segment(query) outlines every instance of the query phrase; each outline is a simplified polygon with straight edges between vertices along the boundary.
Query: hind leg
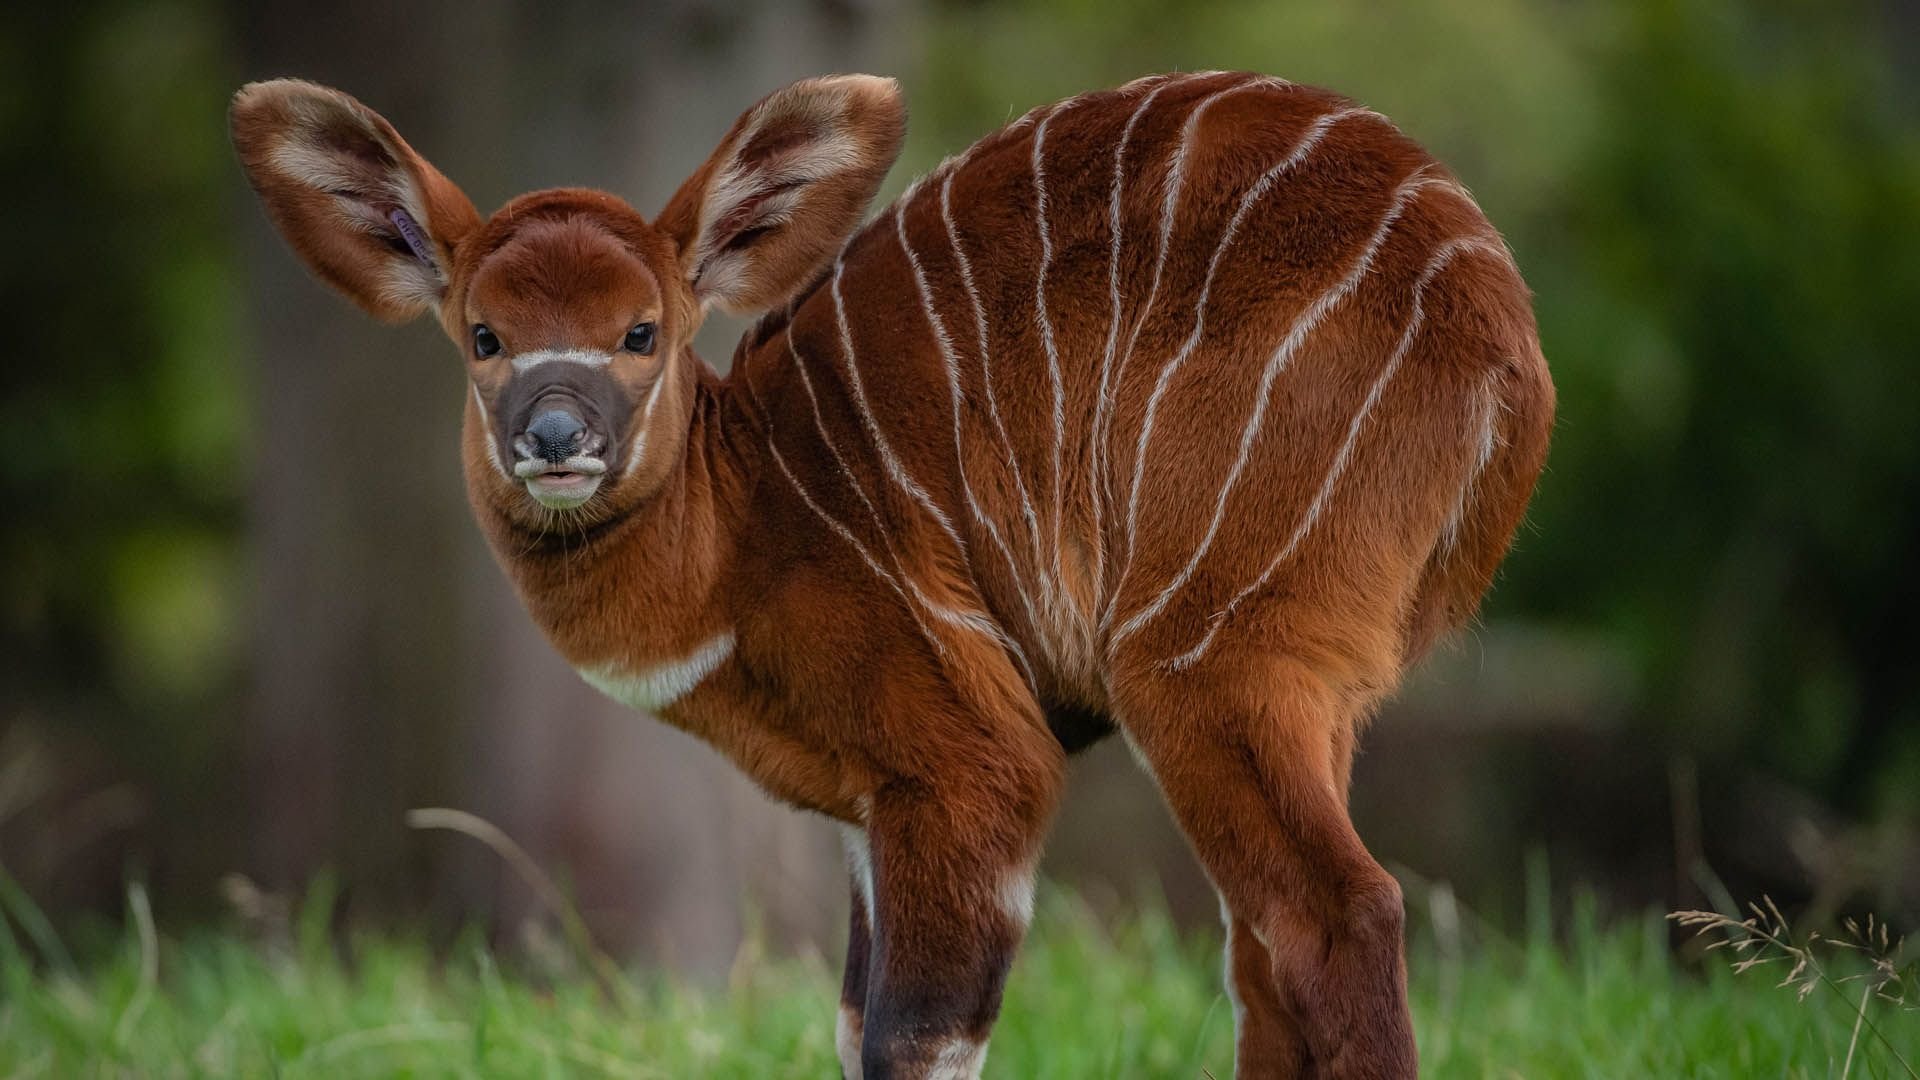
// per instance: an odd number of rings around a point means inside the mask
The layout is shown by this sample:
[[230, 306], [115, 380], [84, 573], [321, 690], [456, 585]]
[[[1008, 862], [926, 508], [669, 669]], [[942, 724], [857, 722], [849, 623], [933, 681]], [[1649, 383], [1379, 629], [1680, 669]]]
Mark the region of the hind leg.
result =
[[[1222, 898], [1222, 919], [1228, 935], [1224, 950], [1225, 984], [1234, 1008], [1236, 1038], [1235, 1051], [1235, 1074], [1240, 1080], [1312, 1076], [1314, 1071], [1295, 1003], [1283, 998], [1274, 974], [1272, 955], [1244, 919], [1236, 919]], [[1355, 740], [1351, 726], [1336, 734], [1331, 765], [1344, 802]]]
[[[1344, 754], [1356, 710], [1308, 666], [1292, 659], [1242, 656], [1239, 664], [1212, 663], [1198, 673], [1177, 675], [1143, 665], [1122, 685], [1117, 708], [1123, 727], [1160, 787], [1229, 910], [1236, 944], [1249, 939], [1264, 948], [1273, 996], [1257, 992], [1258, 953], [1235, 958], [1236, 988], [1248, 988], [1249, 1064], [1298, 1071], [1305, 1057], [1314, 1075], [1330, 1077], [1411, 1077], [1418, 1065], [1406, 1001], [1401, 894], [1397, 884], [1366, 851], [1346, 815]], [[1298, 1053], [1279, 1018], [1293, 1018], [1305, 1055]]]
[[1311, 1068], [1305, 1036], [1290, 1006], [1281, 999], [1274, 979], [1271, 955], [1246, 922], [1234, 917], [1223, 902], [1223, 916], [1228, 934], [1225, 946], [1225, 983], [1233, 1007], [1235, 1024], [1235, 1076], [1241, 1080], [1259, 1080], [1308, 1076]]

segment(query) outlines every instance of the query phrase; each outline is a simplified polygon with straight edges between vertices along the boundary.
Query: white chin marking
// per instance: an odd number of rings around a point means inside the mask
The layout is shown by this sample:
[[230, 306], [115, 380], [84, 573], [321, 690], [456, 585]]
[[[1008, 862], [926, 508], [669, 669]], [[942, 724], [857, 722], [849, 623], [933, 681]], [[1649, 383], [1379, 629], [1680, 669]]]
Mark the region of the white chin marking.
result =
[[549, 509], [562, 510], [574, 509], [588, 501], [597, 491], [602, 481], [596, 476], [562, 485], [551, 484], [541, 478], [529, 478], [525, 483], [528, 493], [538, 502]]

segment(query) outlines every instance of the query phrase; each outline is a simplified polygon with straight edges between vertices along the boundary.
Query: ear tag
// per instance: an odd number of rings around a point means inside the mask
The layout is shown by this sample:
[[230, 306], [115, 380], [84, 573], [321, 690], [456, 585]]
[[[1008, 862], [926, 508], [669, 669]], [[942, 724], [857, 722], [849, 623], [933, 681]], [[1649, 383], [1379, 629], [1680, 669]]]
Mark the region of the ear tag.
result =
[[437, 270], [437, 265], [422, 231], [412, 217], [405, 210], [395, 209], [388, 216], [409, 248], [420, 262]]

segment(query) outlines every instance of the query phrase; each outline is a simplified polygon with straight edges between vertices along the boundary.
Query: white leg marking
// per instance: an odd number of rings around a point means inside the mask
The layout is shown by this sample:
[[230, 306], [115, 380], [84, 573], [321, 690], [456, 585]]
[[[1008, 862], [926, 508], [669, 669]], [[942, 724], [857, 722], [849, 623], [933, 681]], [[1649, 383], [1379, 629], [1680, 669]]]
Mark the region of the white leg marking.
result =
[[[1211, 617], [1205, 634], [1194, 647], [1168, 662], [1174, 669], [1186, 669], [1205, 655], [1223, 623], [1246, 597], [1263, 586], [1282, 562], [1289, 558], [1317, 521], [1348, 462], [1366, 420], [1404, 360], [1424, 321], [1423, 296], [1428, 285], [1458, 253], [1479, 252], [1500, 256], [1501, 251], [1481, 238], [1464, 238], [1448, 242], [1434, 252], [1414, 287], [1412, 310], [1404, 333], [1350, 423], [1346, 436], [1311, 503], [1286, 542], [1253, 582], [1240, 589], [1224, 608]], [[1410, 193], [1421, 185], [1416, 180], [1402, 185], [1402, 191]]]
[[863, 1072], [861, 1053], [863, 1029], [862, 1016], [850, 1005], [843, 1002], [838, 1012], [835, 1027], [836, 1050], [841, 1066], [843, 1080], [862, 1080]]
[[941, 210], [950, 245], [959, 268], [963, 286], [969, 297], [974, 313], [989, 417], [1004, 448], [1007, 463], [1028, 527], [1036, 573], [1041, 563], [1040, 533], [1037, 517], [998, 407], [993, 384], [987, 317], [984, 304], [972, 274], [971, 267], [950, 209], [950, 196], [953, 173], [949, 173], [941, 187]]
[[1053, 435], [1052, 452], [1054, 593], [1063, 596], [1062, 526], [1064, 513], [1064, 477], [1062, 469], [1065, 419], [1064, 388], [1058, 352], [1047, 307], [1046, 280], [1052, 256], [1052, 243], [1047, 221], [1047, 203], [1043, 149], [1048, 126], [1061, 110], [1054, 110], [1038, 123], [1032, 142], [1031, 157], [1038, 233], [1041, 249], [1035, 285], [1035, 319], [1040, 331], [1051, 386]]
[[[858, 905], [867, 927], [869, 943], [874, 941], [878, 922], [874, 899], [874, 887], [870, 846], [867, 832], [856, 826], [842, 824], [841, 833], [850, 877], [853, 881], [855, 893], [852, 902]], [[862, 1056], [863, 1016], [851, 1005], [842, 1002], [836, 1021], [836, 1048], [846, 1080], [860, 1080], [863, 1074]]]
[[668, 661], [636, 671], [615, 664], [579, 669], [578, 673], [587, 683], [607, 696], [632, 708], [650, 712], [657, 712], [671, 705], [695, 688], [732, 655], [736, 641], [730, 632], [722, 632], [709, 639], [685, 657]]
[[[1361, 109], [1349, 109], [1322, 116], [1308, 127], [1287, 157], [1264, 173], [1244, 194], [1212, 254], [1195, 309], [1194, 327], [1180, 349], [1163, 367], [1148, 400], [1138, 443], [1129, 493], [1127, 525], [1128, 552], [1115, 592], [1116, 598], [1132, 566], [1138, 519], [1139, 494], [1159, 406], [1176, 374], [1191, 355], [1204, 334], [1207, 302], [1221, 259], [1236, 237], [1251, 207], [1270, 190], [1278, 178], [1298, 166], [1322, 140], [1328, 131], [1342, 119], [1373, 114]], [[1387, 217], [1348, 276], [1320, 297], [1295, 323], [1265, 377], [1257, 394], [1255, 415], [1243, 433], [1240, 456], [1220, 492], [1209, 529], [1192, 558], [1156, 598], [1118, 630], [1113, 641], [1124, 639], [1159, 612], [1187, 579], [1211, 545], [1224, 516], [1226, 501], [1244, 465], [1264, 411], [1265, 397], [1272, 380], [1286, 364], [1295, 348], [1326, 314], [1367, 272], [1391, 224], [1398, 218], [1404, 191], [1397, 191]]]
[[605, 367], [611, 363], [612, 357], [610, 353], [595, 350], [575, 349], [548, 349], [518, 354], [512, 357], [511, 364], [514, 373], [520, 373], [542, 364], [555, 362], [572, 363], [590, 367]]
[[946, 1041], [935, 1057], [926, 1075], [927, 1080], [971, 1080], [979, 1076], [985, 1058], [987, 1047], [986, 1043], [956, 1037]]
[[850, 874], [858, 890], [860, 900], [871, 933], [877, 926], [878, 919], [874, 898], [874, 879], [869, 838], [865, 830], [851, 825], [841, 825], [841, 832]]
[[841, 288], [843, 261], [837, 258], [831, 280], [831, 291], [853, 402], [875, 444], [876, 449], [890, 477], [934, 518], [938, 525], [964, 556], [967, 547], [947, 516], [934, 502], [925, 489], [909, 475], [885, 437], [868, 405], [860, 375]]
[[[995, 522], [987, 516], [975, 497], [967, 475], [962, 437], [962, 400], [957, 355], [946, 327], [935, 306], [924, 270], [904, 231], [903, 210], [908, 200], [904, 198], [896, 204], [893, 213], [898, 239], [910, 265], [925, 313], [942, 356], [949, 383], [957, 474], [964, 500], [972, 517], [983, 526], [1006, 561], [1010, 574], [1017, 584], [1019, 575], [1011, 550]], [[1038, 617], [1025, 590], [1016, 588], [1026, 612], [1030, 624], [1038, 635], [1040, 628]], [[1007, 643], [1027, 672], [1029, 686], [1034, 685], [1034, 676], [1023, 653], [1008, 639]]]
[[1021, 865], [1010, 869], [1003, 878], [999, 888], [999, 901], [1003, 914], [1017, 926], [1023, 929], [1031, 923], [1035, 900], [1035, 868], [1031, 865]]
[[501, 458], [490, 415], [477, 384], [470, 383], [481, 421], [482, 432], [489, 461], [498, 473], [509, 481], [514, 479]]
[[[1246, 1006], [1238, 991], [1234, 970], [1233, 931], [1234, 927], [1233, 918], [1224, 897], [1220, 896], [1221, 918], [1226, 931], [1226, 938], [1223, 949], [1225, 991], [1233, 1012], [1237, 1053], [1240, 1035], [1244, 1033]], [[1236, 1075], [1242, 1074], [1241, 1064], [1236, 1057]]]

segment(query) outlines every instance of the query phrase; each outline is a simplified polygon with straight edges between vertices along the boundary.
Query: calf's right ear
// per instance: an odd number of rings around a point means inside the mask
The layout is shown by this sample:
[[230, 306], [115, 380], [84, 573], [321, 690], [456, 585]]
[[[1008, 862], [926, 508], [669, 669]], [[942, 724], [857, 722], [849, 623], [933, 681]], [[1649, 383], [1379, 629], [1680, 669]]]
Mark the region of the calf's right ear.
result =
[[232, 136], [247, 176], [282, 235], [314, 273], [381, 320], [400, 323], [439, 306], [445, 296], [455, 247], [480, 225], [479, 215], [463, 192], [411, 149], [384, 118], [343, 92], [300, 80], [284, 79], [247, 84], [234, 96], [230, 116]]

